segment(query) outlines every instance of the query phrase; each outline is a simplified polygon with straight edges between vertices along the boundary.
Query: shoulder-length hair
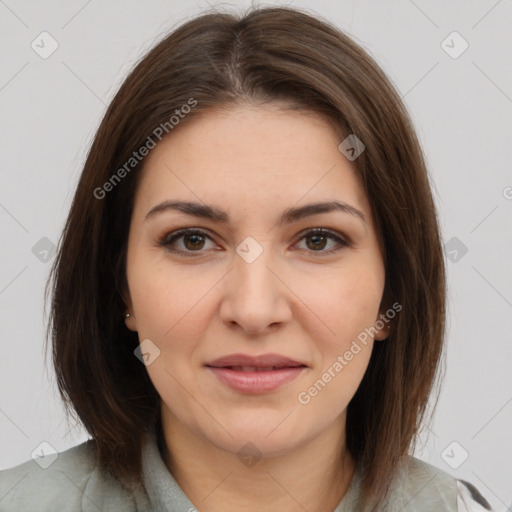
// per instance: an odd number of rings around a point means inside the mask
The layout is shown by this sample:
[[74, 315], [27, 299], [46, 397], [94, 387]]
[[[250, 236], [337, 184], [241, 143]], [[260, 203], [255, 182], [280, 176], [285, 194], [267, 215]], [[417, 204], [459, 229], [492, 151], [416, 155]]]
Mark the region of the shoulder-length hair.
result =
[[245, 101], [257, 105], [272, 103], [321, 114], [339, 132], [340, 142], [353, 133], [365, 144], [365, 150], [352, 164], [365, 189], [383, 244], [386, 276], [383, 303], [399, 303], [403, 308], [394, 320], [388, 340], [375, 344], [367, 371], [347, 410], [346, 439], [348, 450], [364, 469], [363, 492], [367, 501], [384, 498], [398, 469], [416, 438], [441, 367], [445, 320], [445, 267], [437, 219], [424, 158], [410, 118], [396, 90], [373, 59], [339, 29], [300, 10], [285, 8], [252, 8], [242, 15], [220, 12], [204, 14], [181, 25], [150, 50], [133, 69], [110, 104], [97, 131], [82, 172], [47, 285], [52, 281], [52, 302], [48, 328], [59, 389], [69, 413], [74, 411], [94, 440], [102, 467], [120, 478], [140, 478], [142, 435], [158, 424], [160, 399], [141, 362], [133, 355], [139, 338], [124, 325], [127, 239], [136, 188], [143, 161], [133, 158], [138, 149], [159, 143], [162, 129], [169, 134], [174, 127], [173, 115], [182, 124], [213, 107], [229, 107]]

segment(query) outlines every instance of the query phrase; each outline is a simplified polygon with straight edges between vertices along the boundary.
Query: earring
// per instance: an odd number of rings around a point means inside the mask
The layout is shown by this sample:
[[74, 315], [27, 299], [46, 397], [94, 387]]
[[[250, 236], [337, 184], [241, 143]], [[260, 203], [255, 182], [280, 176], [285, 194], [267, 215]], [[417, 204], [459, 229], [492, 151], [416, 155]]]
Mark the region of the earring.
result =
[[126, 319], [130, 317], [130, 314], [128, 313], [126, 313], [125, 318]]

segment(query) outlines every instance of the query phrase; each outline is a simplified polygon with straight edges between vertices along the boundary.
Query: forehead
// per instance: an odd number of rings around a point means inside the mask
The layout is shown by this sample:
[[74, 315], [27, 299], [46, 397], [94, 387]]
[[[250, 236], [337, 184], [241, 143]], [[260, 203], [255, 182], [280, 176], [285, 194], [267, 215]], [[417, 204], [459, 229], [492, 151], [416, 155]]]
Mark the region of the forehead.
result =
[[318, 114], [307, 112], [286, 111], [272, 106], [259, 107], [243, 105], [228, 109], [207, 111], [179, 126], [152, 150], [145, 160], [136, 198], [136, 208], [141, 205], [146, 209], [156, 202], [166, 200], [172, 195], [219, 204], [225, 208], [230, 206], [248, 208], [252, 204], [267, 209], [275, 205], [321, 200], [340, 198], [351, 203], [357, 208], [368, 211], [366, 195], [351, 163], [339, 152], [340, 137], [334, 128]]

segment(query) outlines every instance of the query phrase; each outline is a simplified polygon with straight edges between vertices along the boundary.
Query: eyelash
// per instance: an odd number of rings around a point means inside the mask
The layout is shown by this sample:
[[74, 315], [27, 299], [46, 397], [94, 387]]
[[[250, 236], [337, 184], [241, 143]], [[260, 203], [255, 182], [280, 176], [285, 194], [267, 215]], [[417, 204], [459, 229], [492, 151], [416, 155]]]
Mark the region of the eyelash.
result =
[[[192, 234], [198, 234], [214, 241], [212, 237], [207, 233], [197, 228], [184, 228], [171, 233], [163, 237], [163, 238], [159, 243], [159, 245], [165, 247], [168, 251], [190, 257], [195, 257], [197, 252], [198, 253], [206, 252], [201, 250], [193, 251], [184, 251], [171, 248], [171, 244], [180, 238]], [[335, 232], [322, 228], [314, 228], [305, 231], [300, 234], [295, 244], [311, 236], [318, 235], [322, 235], [332, 240], [336, 241], [339, 245], [338, 247], [327, 251], [321, 250], [317, 251], [309, 250], [309, 252], [313, 254], [328, 255], [335, 253], [351, 245], [350, 243], [342, 238]]]

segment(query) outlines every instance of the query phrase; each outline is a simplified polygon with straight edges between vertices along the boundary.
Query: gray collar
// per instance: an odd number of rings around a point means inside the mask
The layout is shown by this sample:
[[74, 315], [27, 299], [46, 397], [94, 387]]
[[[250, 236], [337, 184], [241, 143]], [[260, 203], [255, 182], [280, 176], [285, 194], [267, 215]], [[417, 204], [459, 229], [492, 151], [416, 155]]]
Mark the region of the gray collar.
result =
[[144, 441], [142, 449], [142, 479], [146, 494], [145, 496], [138, 494], [136, 498], [138, 510], [156, 512], [197, 512], [197, 510], [180, 487], [172, 475], [167, 468], [161, 456], [156, 439], [157, 436], [148, 434]]
[[[145, 491], [136, 492], [136, 499], [138, 510], [156, 512], [194, 512], [198, 511], [183, 491], [167, 468], [161, 456], [155, 435], [147, 435], [142, 450], [142, 478]], [[350, 485], [345, 495], [333, 512], [342, 512], [356, 510], [355, 505], [358, 499], [360, 483], [360, 472], [357, 468]]]

